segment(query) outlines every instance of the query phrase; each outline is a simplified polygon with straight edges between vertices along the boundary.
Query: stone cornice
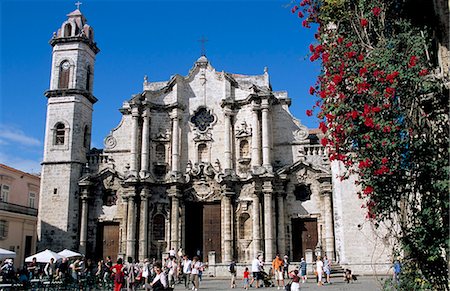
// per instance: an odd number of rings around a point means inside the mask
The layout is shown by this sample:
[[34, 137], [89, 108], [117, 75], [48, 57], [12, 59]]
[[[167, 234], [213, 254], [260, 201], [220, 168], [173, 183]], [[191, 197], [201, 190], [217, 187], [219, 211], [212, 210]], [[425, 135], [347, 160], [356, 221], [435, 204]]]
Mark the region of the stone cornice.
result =
[[93, 105], [95, 103], [99, 100], [94, 96], [89, 91], [80, 89], [58, 89], [54, 90], [49, 90], [45, 91], [44, 95], [48, 98], [54, 98], [71, 96], [76, 95], [81, 95], [87, 98]]
[[91, 40], [85, 37], [79, 36], [73, 36], [75, 37], [52, 38], [49, 42], [52, 46], [53, 48], [56, 44], [75, 43], [80, 42], [84, 43], [89, 46], [94, 53], [96, 54], [101, 51], [100, 50], [97, 46], [97, 44]]

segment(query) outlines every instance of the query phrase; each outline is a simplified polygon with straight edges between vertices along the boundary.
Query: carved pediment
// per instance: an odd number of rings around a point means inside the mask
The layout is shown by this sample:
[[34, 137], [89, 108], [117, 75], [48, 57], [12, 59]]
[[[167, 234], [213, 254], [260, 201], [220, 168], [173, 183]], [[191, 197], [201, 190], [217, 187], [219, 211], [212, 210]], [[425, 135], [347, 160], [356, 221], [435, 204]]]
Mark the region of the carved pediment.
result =
[[249, 127], [248, 126], [246, 122], [244, 122], [246, 121], [242, 122], [240, 127], [237, 128], [236, 133], [236, 137], [239, 138], [248, 137], [252, 135], [252, 129]]

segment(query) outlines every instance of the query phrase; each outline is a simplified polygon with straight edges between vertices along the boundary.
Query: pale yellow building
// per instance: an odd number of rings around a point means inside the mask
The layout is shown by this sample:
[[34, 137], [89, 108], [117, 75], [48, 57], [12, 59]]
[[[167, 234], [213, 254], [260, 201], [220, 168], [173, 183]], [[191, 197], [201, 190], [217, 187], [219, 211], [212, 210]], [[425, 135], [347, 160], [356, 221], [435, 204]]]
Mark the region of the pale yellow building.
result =
[[7, 249], [16, 252], [15, 265], [16, 268], [22, 265], [25, 258], [36, 252], [36, 243], [37, 233], [36, 231], [40, 182], [40, 177], [36, 175], [27, 173], [10, 167], [0, 163], [0, 187], [1, 191], [0, 198], [0, 248]]

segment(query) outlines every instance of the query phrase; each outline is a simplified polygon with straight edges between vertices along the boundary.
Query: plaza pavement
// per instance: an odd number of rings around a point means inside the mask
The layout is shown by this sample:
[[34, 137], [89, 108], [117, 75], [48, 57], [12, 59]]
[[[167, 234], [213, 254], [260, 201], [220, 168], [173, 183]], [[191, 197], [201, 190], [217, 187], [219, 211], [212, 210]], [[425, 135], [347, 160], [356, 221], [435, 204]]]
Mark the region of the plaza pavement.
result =
[[[355, 281], [352, 283], [348, 284], [340, 278], [332, 278], [332, 284], [326, 284], [321, 287], [317, 286], [314, 279], [312, 279], [304, 284], [301, 285], [301, 290], [310, 291], [320, 290], [321, 291], [333, 290], [346, 291], [376, 291], [381, 290], [381, 281], [376, 281], [382, 279], [368, 276], [366, 277], [359, 276], [357, 281]], [[234, 289], [230, 289], [230, 281], [223, 279], [205, 278], [200, 282], [200, 286], [199, 290], [233, 290], [239, 291], [244, 290], [242, 286], [242, 280], [237, 280], [237, 287]], [[254, 290], [269, 291], [274, 291], [278, 290], [277, 287], [266, 287], [257, 289], [255, 288], [249, 288], [250, 291]], [[179, 291], [186, 290], [184, 285], [176, 285], [174, 290]]]

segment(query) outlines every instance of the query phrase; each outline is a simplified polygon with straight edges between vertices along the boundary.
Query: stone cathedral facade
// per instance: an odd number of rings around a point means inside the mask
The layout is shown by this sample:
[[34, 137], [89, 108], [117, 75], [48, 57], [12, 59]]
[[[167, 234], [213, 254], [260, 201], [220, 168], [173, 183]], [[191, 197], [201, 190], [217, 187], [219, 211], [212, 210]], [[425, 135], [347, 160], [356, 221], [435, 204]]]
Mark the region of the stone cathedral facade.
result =
[[53, 48], [50, 88], [45, 94], [48, 99], [47, 116], [38, 224], [39, 247], [57, 250], [67, 248], [80, 251], [91, 257], [131, 257], [141, 260], [148, 257], [162, 258], [170, 249], [181, 249], [190, 256], [198, 254], [211, 265], [225, 264], [234, 259], [241, 263], [248, 263], [258, 254], [263, 254], [268, 262], [278, 253], [288, 255], [294, 262], [305, 256], [310, 261], [315, 254], [324, 254], [343, 265], [353, 265], [354, 270], [370, 270], [374, 265], [383, 266], [387, 261], [386, 253], [379, 246], [387, 238], [378, 238], [365, 220], [352, 180], [341, 182], [335, 177], [342, 171], [339, 164], [331, 164], [319, 142], [320, 132], [307, 128], [289, 112], [291, 100], [285, 91], [273, 91], [267, 69], [260, 75], [243, 75], [217, 71], [204, 55], [199, 58], [186, 76], [174, 75], [169, 81], [151, 82], [145, 77], [142, 91], [123, 103], [120, 123], [104, 138], [104, 149], [90, 148], [93, 107], [97, 100], [93, 93], [95, 57], [99, 50], [94, 39], [94, 32], [78, 9], [71, 13], [50, 41]]

